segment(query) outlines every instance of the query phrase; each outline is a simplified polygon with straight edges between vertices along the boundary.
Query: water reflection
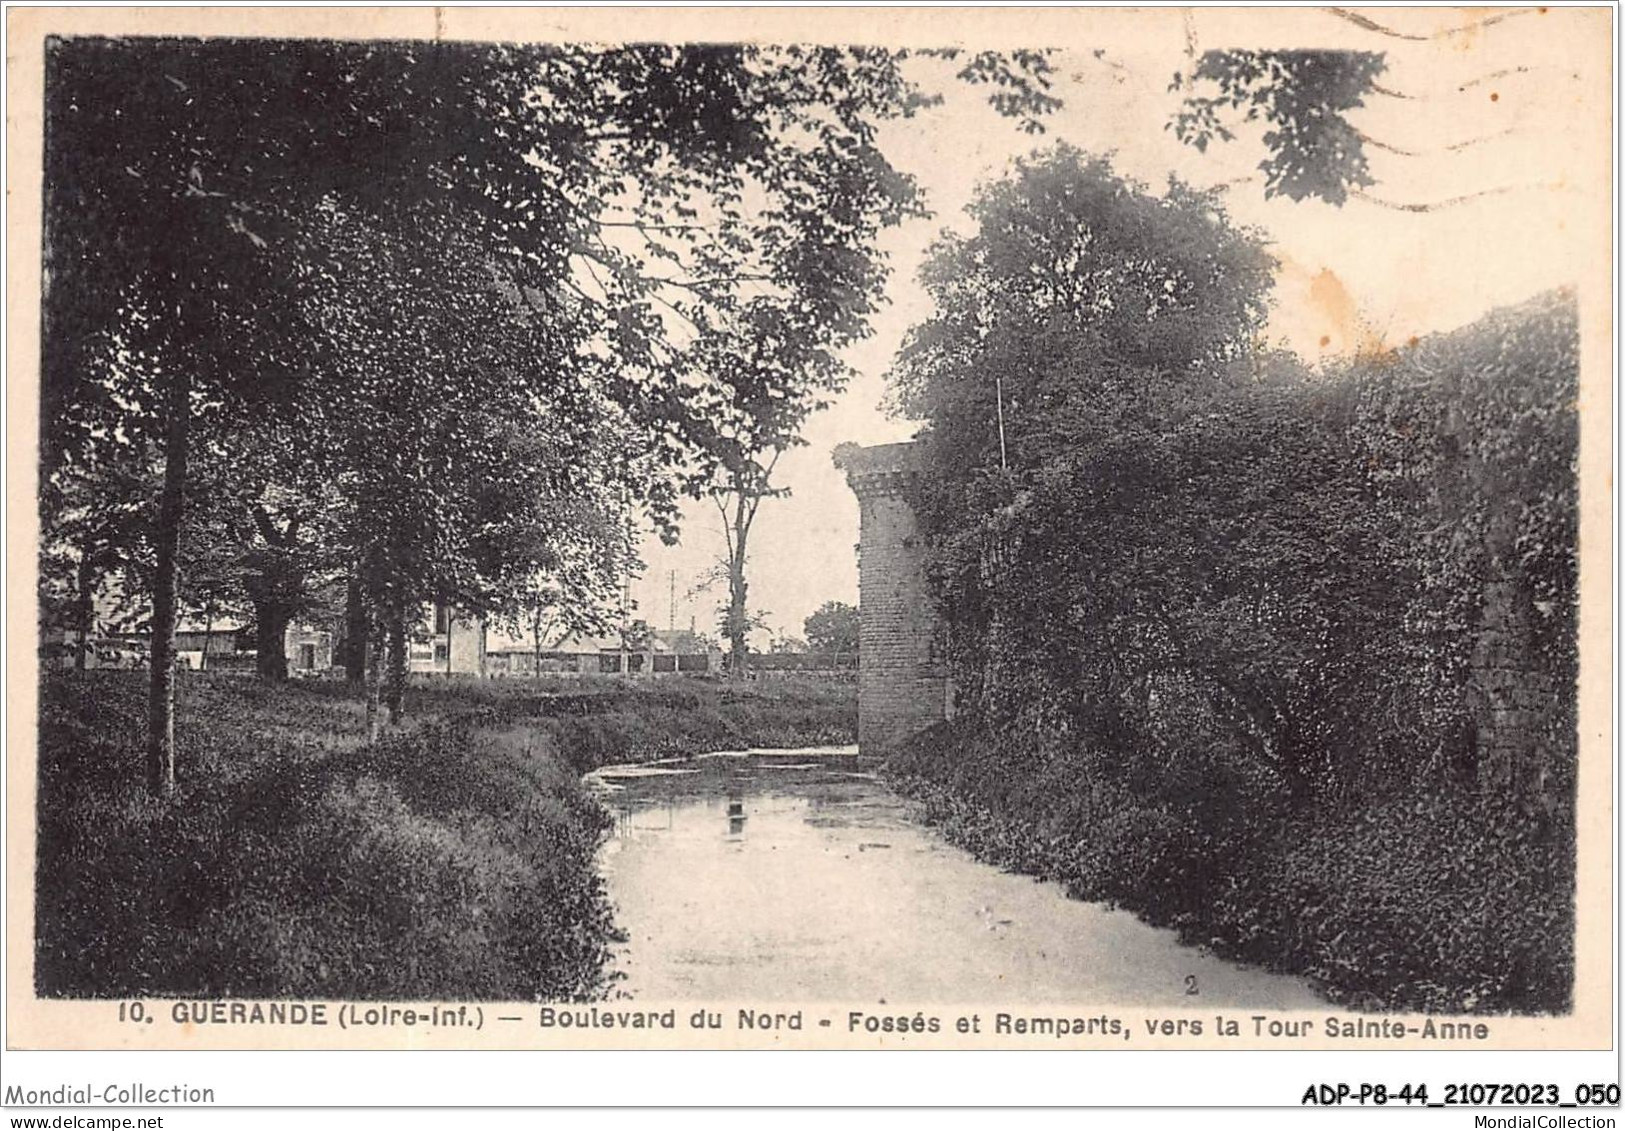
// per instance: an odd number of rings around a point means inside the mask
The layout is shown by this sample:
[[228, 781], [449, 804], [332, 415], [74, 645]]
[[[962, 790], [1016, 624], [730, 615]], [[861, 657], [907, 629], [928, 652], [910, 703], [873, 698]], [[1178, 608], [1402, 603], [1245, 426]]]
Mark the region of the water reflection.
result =
[[674, 830], [675, 814], [678, 803], [676, 798], [644, 799], [635, 803], [625, 802], [613, 805], [611, 809], [614, 819], [614, 836], [617, 840], [634, 838], [640, 832], [664, 833]]
[[906, 804], [858, 766], [848, 750], [722, 757], [601, 771], [593, 777], [615, 814], [615, 834], [604, 846], [599, 864], [626, 940], [616, 955], [620, 995], [651, 1001], [715, 1000], [1084, 1003], [1188, 1006], [1189, 978], [1197, 978], [1205, 1007], [1308, 1008], [1321, 1002], [1302, 981], [1224, 962], [1120, 910], [1068, 899], [1058, 885], [1041, 883], [980, 863], [917, 823]]

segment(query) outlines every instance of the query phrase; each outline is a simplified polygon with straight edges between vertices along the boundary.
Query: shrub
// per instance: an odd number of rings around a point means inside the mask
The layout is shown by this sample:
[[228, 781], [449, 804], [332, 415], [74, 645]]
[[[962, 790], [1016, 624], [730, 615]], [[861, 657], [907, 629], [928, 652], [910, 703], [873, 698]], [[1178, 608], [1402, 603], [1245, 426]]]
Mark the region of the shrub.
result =
[[[947, 838], [989, 862], [1061, 883], [1073, 897], [1119, 904], [1223, 954], [1308, 977], [1334, 999], [1354, 1008], [1448, 1012], [1561, 1012], [1571, 1005], [1574, 879], [1571, 831], [1558, 821], [1543, 825], [1499, 802], [1411, 796], [1329, 817], [1275, 811], [1280, 820], [1216, 823], [1199, 812], [1151, 803], [1106, 777], [1076, 777], [1089, 758], [1057, 756], [1052, 743], [956, 724], [942, 726], [901, 746], [885, 766], [888, 777]], [[1051, 750], [1045, 772], [1031, 775], [1034, 750]]]
[[141, 775], [145, 703], [140, 672], [49, 672], [42, 685], [39, 758], [36, 983], [42, 996], [129, 995], [479, 999], [582, 998], [600, 995], [614, 927], [594, 858], [609, 817], [579, 784], [582, 771], [605, 762], [792, 738], [795, 744], [852, 740], [856, 717], [851, 688], [777, 687], [765, 692], [683, 684], [422, 682], [414, 686], [412, 721], [370, 749], [362, 747], [363, 705], [338, 684], [272, 684], [198, 672], [180, 680], [181, 789], [168, 804], [148, 798]]
[[[962, 711], [942, 754], [901, 751], [892, 765], [948, 829], [994, 860], [1062, 878], [1078, 894], [1121, 902], [1205, 941], [1322, 979], [1338, 994], [1442, 1008], [1564, 1009], [1572, 954], [1576, 679], [1576, 313], [1572, 294], [1556, 292], [1394, 352], [1321, 373], [1239, 346], [1227, 356], [1135, 358], [1105, 338], [1116, 310], [1079, 315], [1045, 297], [1092, 285], [1119, 250], [1075, 245], [1087, 224], [1026, 229], [1053, 209], [1086, 208], [1088, 199], [1049, 200], [1025, 171], [988, 199], [1024, 206], [974, 239], [1004, 257], [941, 252], [938, 315], [899, 367], [906, 397], [929, 422], [914, 503], [927, 535], [925, 562]], [[1204, 313], [1184, 306], [1175, 271], [1160, 302], [1124, 332]], [[1002, 435], [988, 432], [986, 366], [1003, 372]], [[1519, 900], [1495, 941], [1472, 941], [1496, 899]], [[1155, 232], [1124, 235], [1146, 241], [1148, 278], [1175, 262]], [[1406, 912], [1399, 889], [1415, 891], [1438, 914]], [[1037, 299], [1014, 280], [1048, 280]], [[1033, 255], [1056, 240], [1071, 258]], [[965, 332], [960, 350], [936, 346]]]

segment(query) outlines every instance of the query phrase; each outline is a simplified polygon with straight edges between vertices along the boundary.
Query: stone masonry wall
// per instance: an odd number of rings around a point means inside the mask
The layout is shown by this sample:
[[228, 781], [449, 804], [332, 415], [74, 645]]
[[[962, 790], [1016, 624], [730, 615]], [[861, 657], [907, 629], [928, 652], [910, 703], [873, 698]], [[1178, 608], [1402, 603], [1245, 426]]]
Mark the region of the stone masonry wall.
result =
[[1486, 790], [1541, 798], [1546, 791], [1551, 751], [1544, 749], [1547, 729], [1560, 701], [1557, 683], [1531, 660], [1529, 615], [1515, 579], [1508, 574], [1492, 578], [1485, 586], [1482, 622], [1472, 654], [1474, 711], [1477, 721], [1476, 755], [1480, 785]]
[[860, 503], [860, 617], [859, 746], [864, 754], [875, 754], [943, 719], [949, 706], [946, 672], [937, 649], [937, 625], [925, 587], [921, 538], [915, 516], [904, 495], [909, 478], [918, 473], [912, 444], [898, 444], [864, 448], [842, 444], [835, 455]]

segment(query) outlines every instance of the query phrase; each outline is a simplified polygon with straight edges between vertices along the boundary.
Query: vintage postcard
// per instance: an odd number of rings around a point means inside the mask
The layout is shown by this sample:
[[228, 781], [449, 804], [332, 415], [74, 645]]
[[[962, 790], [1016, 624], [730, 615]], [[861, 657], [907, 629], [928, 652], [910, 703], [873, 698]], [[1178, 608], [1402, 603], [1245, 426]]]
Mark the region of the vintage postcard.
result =
[[[1607, 1049], [1613, 1024], [1612, 458], [1612, 11], [1601, 7], [1225, 8], [1179, 9], [15, 9], [8, 13], [7, 1047], [17, 1049]], [[1603, 1103], [1563, 1092], [1503, 1102]]]

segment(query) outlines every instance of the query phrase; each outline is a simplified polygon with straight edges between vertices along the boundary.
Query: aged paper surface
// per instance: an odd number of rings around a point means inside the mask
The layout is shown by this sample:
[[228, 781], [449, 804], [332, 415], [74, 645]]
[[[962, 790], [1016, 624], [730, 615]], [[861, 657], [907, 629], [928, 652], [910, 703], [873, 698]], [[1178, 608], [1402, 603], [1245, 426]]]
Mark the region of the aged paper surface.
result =
[[[734, 9], [431, 9], [29, 9], [10, 12], [8, 98], [8, 569], [6, 1046], [29, 1049], [797, 1048], [816, 1049], [1595, 1049], [1609, 1046], [1613, 1005], [1613, 735], [1611, 729], [1612, 378], [1611, 11], [1602, 8], [1388, 9], [1334, 15], [1323, 9], [845, 9], [841, 11]], [[1391, 74], [1436, 84], [1450, 96], [1376, 105], [1358, 122], [1373, 137], [1372, 162], [1396, 155], [1362, 202], [1264, 202], [1255, 142], [1216, 143], [1200, 187], [1236, 180], [1225, 205], [1248, 223], [1278, 224], [1278, 290], [1294, 308], [1274, 330], [1298, 349], [1367, 354], [1470, 323], [1491, 310], [1561, 286], [1574, 289], [1579, 313], [1579, 670], [1573, 1009], [1552, 1016], [1364, 1012], [1277, 987], [1214, 1003], [1166, 986], [1063, 997], [964, 980], [962, 995], [910, 998], [908, 987], [847, 995], [836, 984], [802, 1000], [752, 997], [753, 980], [689, 995], [575, 1004], [446, 1000], [181, 1000], [39, 995], [35, 972], [36, 880], [37, 692], [36, 568], [44, 58], [49, 36], [170, 36], [588, 43], [822, 43], [1056, 51], [1058, 92], [1070, 105], [1050, 126], [1052, 138], [1138, 161], [1138, 138], [1165, 135], [1169, 72], [1210, 50], [1391, 51]], [[965, 179], [995, 177], [1020, 149], [1008, 124], [981, 116], [946, 130], [924, 110], [898, 142], [909, 172], [945, 186], [931, 225], [958, 223]], [[852, 496], [833, 491], [812, 503], [857, 514]], [[889, 357], [868, 358], [873, 398]], [[907, 437], [870, 425], [864, 441]], [[1406, 161], [1425, 149], [1450, 161]], [[1470, 266], [1455, 259], [1465, 245], [1477, 248]]]

